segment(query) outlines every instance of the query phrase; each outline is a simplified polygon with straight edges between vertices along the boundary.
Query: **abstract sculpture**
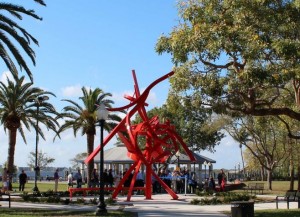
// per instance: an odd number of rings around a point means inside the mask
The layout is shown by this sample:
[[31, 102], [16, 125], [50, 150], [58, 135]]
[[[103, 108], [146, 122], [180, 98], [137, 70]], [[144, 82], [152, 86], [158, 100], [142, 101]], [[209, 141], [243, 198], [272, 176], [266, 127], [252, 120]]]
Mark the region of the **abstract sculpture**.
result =
[[[146, 199], [151, 199], [152, 193], [152, 181], [151, 176], [154, 176], [164, 189], [171, 195], [173, 199], [178, 199], [178, 197], [171, 188], [168, 187], [153, 170], [152, 164], [157, 163], [164, 163], [168, 158], [179, 150], [178, 144], [180, 144], [192, 162], [196, 160], [181, 138], [175, 131], [174, 126], [172, 126], [168, 120], [163, 123], [160, 122], [157, 116], [150, 119], [148, 118], [145, 107], [147, 105], [146, 100], [150, 91], [155, 85], [173, 75], [173, 71], [156, 80], [148, 86], [142, 94], [140, 93], [134, 69], [132, 72], [134, 83], [134, 96], [124, 96], [131, 102], [127, 105], [119, 108], [112, 108], [107, 110], [112, 111], [120, 111], [126, 109], [130, 109], [126, 116], [109, 134], [104, 140], [103, 145], [105, 146], [116, 133], [128, 149], [128, 155], [134, 162], [116, 187], [112, 195], [112, 198], [116, 198], [122, 187], [125, 181], [134, 169], [134, 174], [130, 185], [127, 197], [127, 201], [130, 201], [137, 174], [142, 164], [144, 164], [146, 169], [145, 184], [145, 193]], [[142, 122], [133, 126], [130, 120], [132, 116], [138, 113], [141, 118]], [[84, 163], [87, 163], [96, 156], [101, 149], [99, 145], [87, 158]], [[143, 137], [145, 142], [145, 146], [141, 148], [138, 144], [138, 138], [140, 138]]]

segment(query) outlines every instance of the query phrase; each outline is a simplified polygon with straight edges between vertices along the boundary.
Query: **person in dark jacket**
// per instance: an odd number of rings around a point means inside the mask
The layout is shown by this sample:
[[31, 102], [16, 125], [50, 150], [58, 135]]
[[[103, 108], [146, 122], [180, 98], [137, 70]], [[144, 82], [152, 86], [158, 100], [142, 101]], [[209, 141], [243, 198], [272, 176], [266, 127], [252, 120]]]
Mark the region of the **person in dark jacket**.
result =
[[19, 176], [19, 191], [24, 191], [25, 185], [27, 181], [27, 175], [24, 171], [23, 169], [21, 173]]

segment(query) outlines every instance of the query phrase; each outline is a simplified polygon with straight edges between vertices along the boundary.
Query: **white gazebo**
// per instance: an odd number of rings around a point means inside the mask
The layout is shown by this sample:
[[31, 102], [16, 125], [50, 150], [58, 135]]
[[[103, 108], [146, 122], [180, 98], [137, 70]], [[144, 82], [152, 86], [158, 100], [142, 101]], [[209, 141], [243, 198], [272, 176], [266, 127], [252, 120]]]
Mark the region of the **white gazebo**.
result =
[[[177, 155], [173, 155], [170, 159], [166, 164], [169, 165], [176, 164], [181, 166], [183, 165], [187, 167], [190, 171], [194, 171], [197, 175], [198, 179], [201, 183], [202, 178], [206, 178], [206, 165], [208, 168], [208, 175], [210, 175], [210, 171], [213, 171], [213, 165], [216, 161], [196, 153], [192, 153], [197, 161], [193, 162], [192, 163], [188, 156], [184, 152]], [[126, 147], [123, 143], [118, 143], [112, 148], [108, 149], [104, 151], [104, 169], [113, 169], [114, 172], [117, 173], [124, 170], [125, 168], [129, 168], [134, 161], [129, 157], [128, 151]], [[98, 153], [94, 158], [94, 162], [98, 167], [100, 163], [100, 154]], [[77, 162], [81, 163], [83, 172], [85, 169], [84, 159], [77, 159]], [[201, 169], [203, 164], [205, 167], [205, 177], [202, 177], [203, 170]]]

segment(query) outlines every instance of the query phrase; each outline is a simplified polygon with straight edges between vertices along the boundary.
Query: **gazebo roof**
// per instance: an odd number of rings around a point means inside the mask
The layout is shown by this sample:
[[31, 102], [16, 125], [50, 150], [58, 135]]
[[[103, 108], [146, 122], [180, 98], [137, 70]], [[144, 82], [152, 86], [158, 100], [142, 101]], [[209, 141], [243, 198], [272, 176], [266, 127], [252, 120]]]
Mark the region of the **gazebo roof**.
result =
[[[118, 143], [112, 148], [108, 149], [104, 151], [104, 163], [109, 164], [109, 163], [116, 164], [130, 164], [135, 162], [130, 158], [127, 156], [128, 151], [126, 147], [123, 143]], [[196, 162], [194, 163], [198, 163], [203, 164], [206, 160], [207, 164], [208, 162], [212, 163], [216, 163], [216, 161], [193, 152], [194, 158], [195, 156]], [[179, 163], [184, 164], [192, 163], [187, 155], [183, 153], [181, 153], [179, 159]], [[100, 162], [100, 155], [99, 153], [95, 156], [94, 160], [95, 164]], [[177, 164], [177, 156], [173, 155], [170, 161], [171, 163], [176, 162]], [[77, 161], [82, 163], [85, 159], [78, 159]]]
[[[195, 164], [196, 163], [202, 164], [206, 161], [208, 163], [216, 163], [216, 161], [212, 159], [206, 157], [193, 152], [192, 154], [193, 154], [196, 160]], [[187, 155], [183, 153], [181, 153], [179, 157], [179, 163], [181, 164], [185, 164], [192, 163]], [[176, 162], [177, 164], [177, 156], [173, 155], [171, 158], [171, 162]]]

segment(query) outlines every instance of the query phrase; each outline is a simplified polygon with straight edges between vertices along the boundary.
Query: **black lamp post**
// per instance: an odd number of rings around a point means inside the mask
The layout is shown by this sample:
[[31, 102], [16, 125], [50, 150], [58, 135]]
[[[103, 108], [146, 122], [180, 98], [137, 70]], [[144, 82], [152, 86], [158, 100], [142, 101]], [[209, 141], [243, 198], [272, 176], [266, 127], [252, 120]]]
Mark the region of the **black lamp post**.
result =
[[38, 146], [39, 136], [38, 132], [39, 116], [39, 108], [41, 104], [44, 101], [49, 99], [49, 97], [47, 96], [39, 96], [34, 100], [36, 104], [37, 109], [36, 125], [36, 141], [35, 158], [35, 169], [34, 167], [35, 175], [35, 181], [33, 190], [34, 192], [38, 192], [39, 190], [37, 186], [37, 183], [38, 173], [40, 170], [39, 166], [38, 165]]
[[97, 120], [99, 121], [100, 125], [100, 131], [101, 129], [100, 136], [100, 143], [101, 147], [100, 152], [100, 184], [99, 199], [99, 203], [97, 207], [96, 214], [97, 215], [102, 216], [100, 215], [105, 215], [105, 213], [107, 213], [106, 205], [104, 199], [104, 184], [103, 169], [104, 163], [103, 144], [103, 129], [105, 121], [108, 117], [108, 111], [105, 107], [104, 104], [102, 104], [98, 107], [97, 112]]
[[240, 163], [238, 163], [238, 179], [240, 179]]
[[235, 168], [235, 180], [237, 178], [236, 171], [236, 165], [234, 166]]

